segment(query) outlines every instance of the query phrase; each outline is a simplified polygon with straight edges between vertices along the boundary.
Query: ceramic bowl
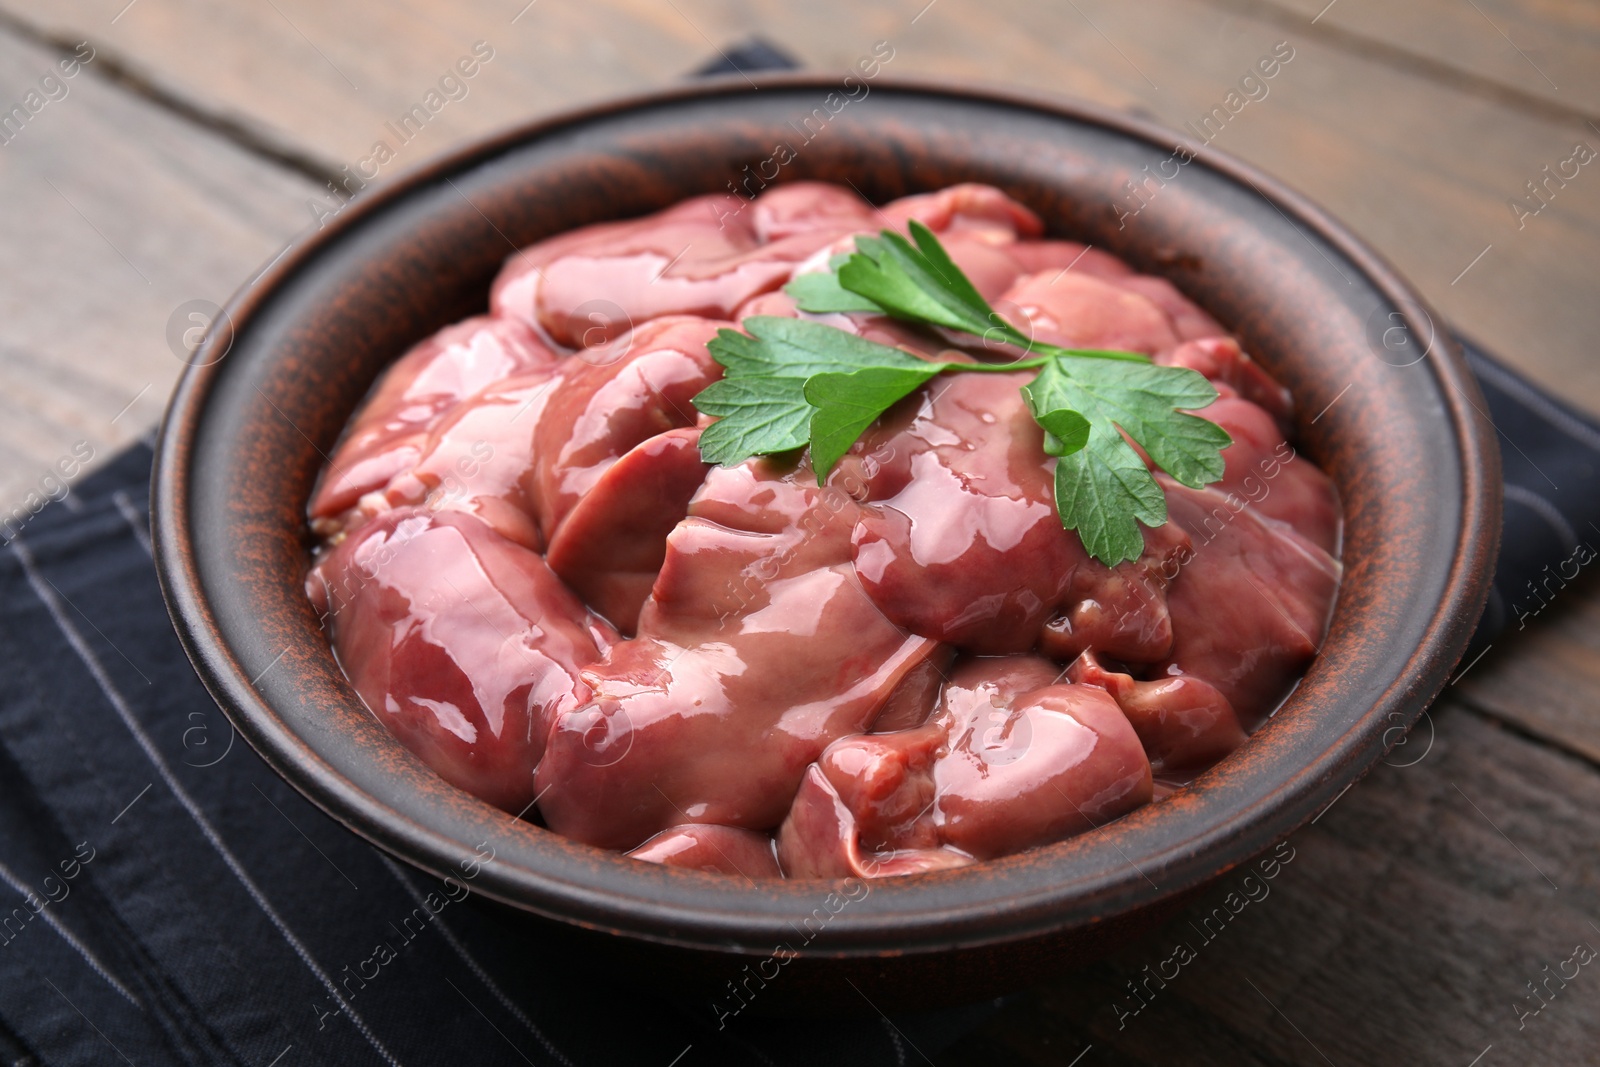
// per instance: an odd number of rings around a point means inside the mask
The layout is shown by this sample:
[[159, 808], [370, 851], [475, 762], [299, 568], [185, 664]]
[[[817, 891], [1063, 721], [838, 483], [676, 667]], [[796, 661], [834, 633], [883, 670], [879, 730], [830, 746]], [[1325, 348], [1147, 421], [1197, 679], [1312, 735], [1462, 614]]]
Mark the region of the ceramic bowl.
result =
[[[847, 979], [879, 1004], [971, 999], [1024, 984], [1101, 952], [1312, 819], [1396, 743], [1448, 678], [1484, 604], [1500, 526], [1498, 456], [1475, 383], [1451, 340], [1395, 272], [1334, 220], [1263, 174], [1206, 147], [1188, 161], [1176, 134], [1096, 107], [1005, 92], [878, 80], [833, 114], [839, 83], [812, 75], [686, 85], [535, 122], [450, 154], [349, 204], [240, 291], [176, 388], [160, 438], [152, 507], [159, 570], [173, 620], [200, 675], [237, 728], [278, 772], [334, 818], [396, 857], [442, 876], [494, 849], [472, 887], [634, 974], [676, 973], [674, 988], [715, 992], [738, 975], [772, 972], [765, 1004], [860, 1004]], [[730, 189], [750, 176], [847, 182], [875, 202], [968, 180], [994, 184], [1040, 213], [1052, 235], [1088, 242], [1172, 282], [1226, 325], [1297, 398], [1296, 444], [1333, 476], [1345, 504], [1344, 580], [1322, 650], [1294, 694], [1250, 742], [1188, 787], [1088, 835], [959, 871], [880, 881], [838, 906], [838, 885], [807, 880], [764, 883], [648, 864], [581, 845], [505, 814], [446, 784], [398, 744], [364, 708], [338, 668], [302, 586], [310, 546], [304, 512], [315, 478], [349, 417], [381, 371], [419, 338], [485, 307], [490, 281], [514, 249], [583, 224], [644, 214], [697, 194]], [[1128, 189], [1137, 178], [1147, 192], [1142, 211]]]

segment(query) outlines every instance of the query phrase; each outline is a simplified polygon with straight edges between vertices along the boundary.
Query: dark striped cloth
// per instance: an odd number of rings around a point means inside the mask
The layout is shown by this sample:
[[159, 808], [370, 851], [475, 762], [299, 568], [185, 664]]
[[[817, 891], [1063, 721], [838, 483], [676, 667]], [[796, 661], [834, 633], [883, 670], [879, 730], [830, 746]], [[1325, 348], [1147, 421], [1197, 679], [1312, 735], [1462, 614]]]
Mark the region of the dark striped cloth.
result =
[[[197, 680], [176, 641], [159, 596], [146, 534], [150, 451], [144, 445], [125, 453], [25, 524], [0, 555], [0, 1060], [6, 1064], [250, 1065], [371, 1064], [515, 1065], [906, 1064], [932, 1057], [993, 1010], [990, 1003], [911, 1019], [777, 1021], [742, 1018], [721, 1032], [711, 1011], [648, 999], [543, 947], [535, 936], [474, 898], [395, 862], [327, 818], [272, 773], [234, 733]], [[1478, 644], [1515, 627], [1532, 603], [1526, 585], [1600, 537], [1600, 429], [1486, 357], [1473, 353], [1506, 454], [1508, 504], [1503, 576]]]
[[1468, 667], [1504, 632], [1506, 641], [1522, 630], [1594, 560], [1600, 547], [1600, 420], [1556, 400], [1467, 341], [1462, 345], [1489, 403], [1484, 414], [1494, 425], [1501, 449], [1504, 480], [1505, 513], [1502, 548], [1488, 606], [1465, 660]]

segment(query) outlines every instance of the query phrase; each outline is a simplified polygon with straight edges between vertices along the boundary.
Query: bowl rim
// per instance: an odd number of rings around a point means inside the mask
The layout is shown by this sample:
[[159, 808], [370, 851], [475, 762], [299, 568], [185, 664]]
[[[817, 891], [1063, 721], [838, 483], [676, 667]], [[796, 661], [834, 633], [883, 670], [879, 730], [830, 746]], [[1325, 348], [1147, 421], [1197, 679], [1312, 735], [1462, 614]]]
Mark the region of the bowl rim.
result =
[[[1146, 861], [1162, 870], [1163, 884], [1124, 875], [1082, 880], [1070, 900], [1052, 887], [997, 900], [981, 897], [901, 913], [853, 912], [830, 929], [830, 944], [804, 953], [838, 956], [903, 954], [1002, 944], [1045, 936], [1153, 906], [1206, 883], [1258, 855], [1326, 809], [1400, 739], [1444, 685], [1463, 652], [1487, 598], [1500, 534], [1499, 451], [1492, 432], [1480, 425], [1483, 397], [1458, 348], [1423, 300], [1380, 255], [1308, 199], [1252, 166], [1207, 145], [1194, 160], [1236, 182], [1251, 186], [1293, 225], [1306, 229], [1350, 261], [1413, 328], [1426, 323], [1434, 340], [1432, 366], [1461, 462], [1461, 525], [1440, 601], [1419, 642], [1372, 707], [1390, 709], [1381, 739], [1363, 718], [1306, 764], [1284, 774], [1253, 806], [1241, 807], [1212, 832], [1157, 851]], [[208, 338], [186, 367], [170, 399], [156, 443], [151, 490], [152, 544], [162, 593], [183, 647], [212, 697], [260, 757], [323, 811], [396, 857], [435, 874], [452, 871], [467, 853], [465, 844], [411, 819], [346, 779], [276, 716], [221, 633], [207, 601], [189, 525], [191, 459], [201, 411], [225, 363], [226, 347], [284, 282], [355, 227], [445, 176], [469, 170], [506, 150], [564, 130], [635, 111], [753, 93], [764, 88], [833, 90], [837, 77], [800, 72], [733, 75], [626, 95], [527, 121], [432, 157], [348, 202], [319, 229], [304, 231], [231, 297], [224, 309], [233, 330]], [[631, 898], [624, 903], [576, 886], [557, 894], [531, 870], [489, 863], [473, 888], [505, 903], [571, 924], [673, 946], [763, 955], [780, 928], [768, 915]], [[1164, 126], [1098, 105], [1051, 94], [943, 80], [879, 77], [873, 90], [998, 105], [1099, 128], [1165, 150], [1186, 142]], [[816, 880], [789, 880], [761, 890], [783, 897], [806, 915], [819, 896]], [[1006, 859], [961, 870], [894, 880], [904, 884], [969, 876]], [[661, 867], [659, 877], [697, 881], [732, 878]]]

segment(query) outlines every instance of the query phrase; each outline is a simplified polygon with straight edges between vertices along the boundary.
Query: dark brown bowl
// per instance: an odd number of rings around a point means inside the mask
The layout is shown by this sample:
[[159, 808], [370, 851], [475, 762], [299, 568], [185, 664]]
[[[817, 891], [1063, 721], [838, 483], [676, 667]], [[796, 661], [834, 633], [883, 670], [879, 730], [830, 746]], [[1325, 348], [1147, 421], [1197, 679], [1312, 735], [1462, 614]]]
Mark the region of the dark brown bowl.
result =
[[[1174, 155], [1174, 134], [1088, 106], [994, 91], [877, 82], [806, 143], [803, 121], [840, 85], [815, 76], [783, 76], [681, 87], [536, 122], [448, 156], [355, 202], [254, 280], [228, 307], [234, 330], [209, 339], [176, 389], [160, 438], [153, 505], [158, 565], [172, 617], [198, 672], [240, 732], [277, 771], [336, 819], [401, 859], [441, 875], [460, 870], [484, 841], [496, 856], [471, 883], [489, 897], [563, 925], [587, 946], [648, 968], [671, 967], [719, 986], [744, 968], [780, 974], [764, 1003], [859, 1001], [846, 976], [877, 1001], [979, 998], [1084, 960], [1310, 819], [1381, 757], [1444, 684], [1484, 604], [1500, 526], [1498, 455], [1473, 377], [1414, 292], [1364, 245], [1306, 201], [1243, 164], [1205, 149], [1134, 218], [1118, 219], [1128, 180]], [[513, 249], [581, 224], [642, 214], [761, 171], [780, 143], [795, 151], [778, 178], [847, 181], [876, 202], [961, 181], [990, 182], [1037, 210], [1053, 234], [1093, 243], [1171, 281], [1224, 322], [1296, 395], [1298, 444], [1333, 476], [1345, 502], [1344, 581], [1323, 649], [1295, 694], [1251, 742], [1180, 793], [1073, 840], [969, 869], [875, 882], [865, 897], [834, 908], [826, 882], [763, 883], [647, 864], [577, 844], [513, 818], [449, 786], [403, 749], [364, 708], [336, 665], [302, 586], [308, 555], [304, 505], [326, 454], [377, 374], [416, 340], [486, 306], [489, 282]], [[768, 960], [784, 944], [797, 953], [780, 966]]]

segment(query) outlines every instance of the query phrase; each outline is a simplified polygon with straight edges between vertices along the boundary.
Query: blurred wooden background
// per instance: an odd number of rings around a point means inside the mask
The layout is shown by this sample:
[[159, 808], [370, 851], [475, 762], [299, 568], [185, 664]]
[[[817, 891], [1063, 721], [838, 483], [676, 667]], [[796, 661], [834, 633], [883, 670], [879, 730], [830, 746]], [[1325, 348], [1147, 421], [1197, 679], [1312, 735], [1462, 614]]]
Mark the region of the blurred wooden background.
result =
[[[940, 0], [885, 4], [711, 0], [440, 0], [361, 5], [291, 0], [57, 0], [49, 5], [0, 0], [0, 113], [22, 105], [0, 141], [0, 513], [25, 504], [66, 457], [92, 447], [97, 463], [153, 427], [179, 370], [188, 301], [222, 302], [331, 203], [324, 181], [358, 160], [479, 41], [493, 56], [380, 173], [380, 183], [462, 140], [552, 110], [671, 82], [756, 32], [812, 68], [842, 72], [881, 39], [895, 48], [886, 75], [957, 78], [1076, 95], [1180, 126], [1214, 107], [1261, 55], [1287, 40], [1296, 57], [1214, 142], [1308, 193], [1389, 257], [1451, 324], [1571, 401], [1600, 412], [1600, 160], [1529, 193], [1583, 144], [1600, 151], [1600, 5], [1546, 0], [1156, 0], [1144, 3]], [[1600, 1062], [1600, 969], [1584, 969], [1534, 1016], [1530, 990], [1585, 942], [1600, 948], [1600, 601], [1593, 583], [1569, 590], [1523, 634], [1504, 638], [1454, 686], [1404, 747], [1292, 841], [1297, 854], [1264, 902], [1250, 907], [1140, 1014], [1118, 1022], [1127, 982], [1168, 957], [1186, 919], [1059, 984], [1027, 993], [939, 1061], [954, 1064], [1495, 1064]], [[94, 57], [67, 79], [58, 64], [74, 55]]]

